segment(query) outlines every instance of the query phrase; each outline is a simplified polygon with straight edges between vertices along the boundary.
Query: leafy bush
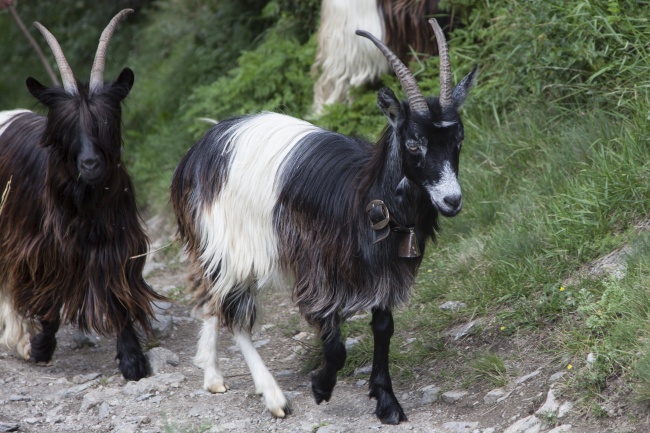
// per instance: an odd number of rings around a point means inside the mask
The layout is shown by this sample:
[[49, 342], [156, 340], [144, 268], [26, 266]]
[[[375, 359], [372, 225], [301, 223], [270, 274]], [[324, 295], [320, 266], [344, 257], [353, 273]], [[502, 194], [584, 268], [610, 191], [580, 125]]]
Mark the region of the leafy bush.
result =
[[280, 29], [276, 28], [270, 31], [258, 48], [252, 51], [246, 51], [238, 58], [238, 66], [212, 83], [195, 89], [186, 103], [186, 120], [191, 121], [196, 118], [205, 117], [220, 119], [232, 115], [257, 112], [263, 110], [274, 110], [297, 116], [305, 115], [312, 102], [312, 83], [309, 72], [314, 55], [314, 47], [313, 42], [303, 46]]

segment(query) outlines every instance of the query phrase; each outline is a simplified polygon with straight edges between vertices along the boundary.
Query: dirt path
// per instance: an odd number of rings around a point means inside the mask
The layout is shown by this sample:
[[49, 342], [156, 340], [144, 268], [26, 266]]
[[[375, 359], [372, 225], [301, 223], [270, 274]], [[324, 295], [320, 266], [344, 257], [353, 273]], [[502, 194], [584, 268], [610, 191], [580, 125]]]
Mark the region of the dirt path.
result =
[[[190, 308], [182, 301], [160, 306], [159, 317], [160, 338], [149, 342], [155, 363], [163, 363], [154, 376], [135, 382], [126, 383], [119, 374], [116, 365], [114, 339], [93, 337], [97, 345], [78, 347], [72, 327], [62, 327], [58, 335], [59, 345], [51, 365], [38, 366], [24, 362], [5, 348], [0, 348], [0, 431], [40, 432], [316, 432], [323, 433], [368, 431], [461, 433], [616, 432], [650, 432], [647, 421], [622, 416], [613, 422], [600, 423], [576, 413], [568, 401], [551, 392], [556, 401], [550, 402], [549, 391], [563, 380], [554, 365], [523, 365], [524, 374], [499, 390], [473, 389], [459, 390], [441, 389], [436, 371], [408, 383], [395, 383], [396, 393], [410, 420], [398, 426], [383, 426], [374, 415], [375, 402], [367, 397], [367, 372], [340, 379], [330, 403], [316, 405], [311, 395], [308, 373], [303, 372], [305, 364], [304, 343], [314, 338], [309, 327], [300, 319], [287, 294], [269, 298], [267, 311], [254, 338], [261, 355], [290, 399], [293, 415], [283, 420], [273, 419], [254, 392], [251, 378], [242, 357], [227, 334], [222, 336], [220, 358], [230, 391], [221, 395], [213, 395], [202, 390], [202, 371], [192, 364], [200, 322], [190, 316]], [[148, 278], [155, 288], [177, 299], [183, 297], [181, 290], [185, 283], [183, 272], [161, 265]]]

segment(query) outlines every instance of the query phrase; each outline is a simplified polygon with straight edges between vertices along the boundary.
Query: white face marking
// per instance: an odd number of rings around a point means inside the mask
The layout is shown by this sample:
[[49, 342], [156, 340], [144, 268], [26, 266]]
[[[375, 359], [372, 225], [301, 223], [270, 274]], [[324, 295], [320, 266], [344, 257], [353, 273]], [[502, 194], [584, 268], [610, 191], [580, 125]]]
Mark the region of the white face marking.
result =
[[444, 214], [455, 214], [459, 210], [452, 207], [445, 202], [445, 197], [461, 197], [461, 189], [456, 176], [450, 164], [451, 163], [446, 163], [443, 170], [442, 175], [439, 182], [433, 185], [426, 185], [426, 189], [434, 205]]
[[441, 121], [443, 122], [434, 123], [434, 127], [435, 126], [439, 128], [445, 128], [453, 126], [457, 124], [457, 122], [455, 121]]

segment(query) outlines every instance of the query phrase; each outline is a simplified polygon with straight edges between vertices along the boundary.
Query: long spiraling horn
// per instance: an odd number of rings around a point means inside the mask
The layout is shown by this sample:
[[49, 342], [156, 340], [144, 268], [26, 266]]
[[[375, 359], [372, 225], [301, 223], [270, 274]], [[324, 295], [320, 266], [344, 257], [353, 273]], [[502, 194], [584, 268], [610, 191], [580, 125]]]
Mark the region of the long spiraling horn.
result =
[[64, 90], [68, 93], [73, 95], [78, 93], [77, 83], [71, 68], [64, 55], [60, 45], [54, 36], [43, 25], [38, 22], [34, 22], [33, 24], [40, 32], [42, 34], [53, 53], [62, 79]]
[[106, 54], [107, 48], [111, 38], [118, 24], [123, 17], [133, 12], [133, 9], [124, 9], [117, 14], [109, 23], [104, 30], [101, 35], [96, 53], [91, 72], [89, 84], [90, 93], [93, 94], [102, 88], [104, 84], [104, 73]]
[[411, 111], [425, 114], [429, 113], [428, 105], [414, 77], [410, 71], [401, 61], [384, 43], [368, 32], [363, 30], [357, 30], [356, 34], [367, 38], [372, 41], [383, 54], [389, 62], [399, 81], [406, 95]]
[[443, 32], [436, 20], [432, 17], [429, 22], [433, 29], [437, 41], [440, 64], [440, 96], [439, 101], [443, 110], [453, 105], [452, 92], [453, 86], [452, 81], [451, 68], [447, 43]]

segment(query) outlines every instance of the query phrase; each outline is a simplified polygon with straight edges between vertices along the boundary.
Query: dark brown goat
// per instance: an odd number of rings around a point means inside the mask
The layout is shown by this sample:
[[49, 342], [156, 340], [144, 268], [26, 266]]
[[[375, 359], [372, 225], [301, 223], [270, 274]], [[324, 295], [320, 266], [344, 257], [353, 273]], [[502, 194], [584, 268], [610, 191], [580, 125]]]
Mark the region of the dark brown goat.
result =
[[30, 77], [26, 83], [30, 92], [49, 109], [47, 118], [25, 110], [0, 112], [0, 185], [11, 184], [0, 218], [0, 327], [4, 327], [3, 340], [25, 358], [37, 362], [49, 362], [56, 347], [55, 335], [61, 322], [73, 322], [82, 330], [93, 330], [103, 335], [116, 331], [119, 368], [125, 379], [137, 380], [147, 375], [147, 366], [133, 324], [137, 321], [145, 331], [150, 330], [151, 302], [162, 298], [153, 291], [142, 276], [148, 239], [140, 224], [132, 182], [121, 160], [121, 102], [128, 94], [134, 82], [134, 73], [126, 67], [114, 82], [103, 83], [103, 70], [107, 45], [119, 20], [133, 10], [124, 10], [114, 17], [102, 34], [88, 85], [76, 80], [55, 38], [41, 24], [35, 23], [54, 53], [63, 80], [63, 88], [49, 88]]

